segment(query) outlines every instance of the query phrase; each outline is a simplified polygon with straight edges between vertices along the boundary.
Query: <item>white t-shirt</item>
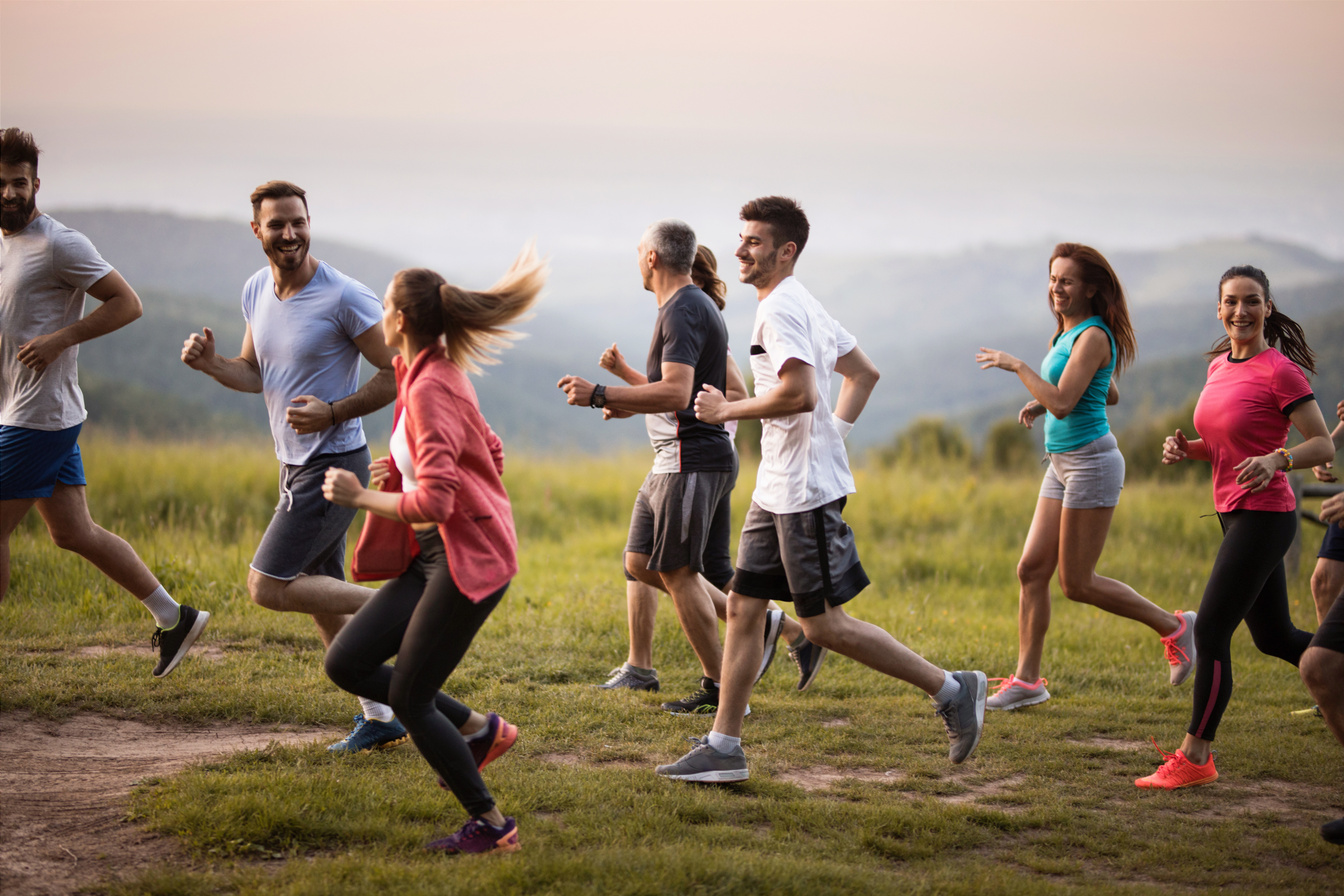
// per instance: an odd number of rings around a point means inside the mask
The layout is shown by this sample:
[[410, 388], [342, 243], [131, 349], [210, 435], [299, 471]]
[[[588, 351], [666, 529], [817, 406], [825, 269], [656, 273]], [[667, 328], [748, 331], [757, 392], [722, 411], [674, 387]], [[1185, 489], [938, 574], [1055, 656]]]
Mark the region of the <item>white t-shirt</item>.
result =
[[83, 318], [86, 290], [113, 270], [84, 235], [41, 213], [20, 232], [0, 238], [0, 424], [47, 431], [65, 430], [83, 422], [87, 415], [77, 380], [78, 345], [65, 350], [40, 374], [25, 366], [16, 358], [20, 347], [38, 336], [49, 335]]
[[277, 456], [284, 464], [304, 465], [315, 455], [353, 451], [366, 445], [360, 418], [352, 418], [316, 433], [298, 434], [285, 420], [293, 398], [310, 394], [326, 402], [336, 401], [357, 392], [361, 355], [354, 340], [382, 320], [382, 303], [368, 288], [321, 261], [312, 279], [299, 293], [281, 302], [276, 296], [275, 283], [269, 266], [260, 270], [243, 286], [242, 313], [250, 326]]
[[810, 366], [816, 381], [817, 402], [812, 412], [762, 420], [761, 460], [752, 501], [765, 510], [777, 514], [802, 512], [820, 507], [855, 491], [843, 439], [833, 423], [830, 401], [831, 379], [837, 359], [855, 349], [857, 342], [792, 275], [758, 303], [750, 348], [755, 394], [760, 397], [780, 385], [779, 372], [789, 359], [796, 359]]

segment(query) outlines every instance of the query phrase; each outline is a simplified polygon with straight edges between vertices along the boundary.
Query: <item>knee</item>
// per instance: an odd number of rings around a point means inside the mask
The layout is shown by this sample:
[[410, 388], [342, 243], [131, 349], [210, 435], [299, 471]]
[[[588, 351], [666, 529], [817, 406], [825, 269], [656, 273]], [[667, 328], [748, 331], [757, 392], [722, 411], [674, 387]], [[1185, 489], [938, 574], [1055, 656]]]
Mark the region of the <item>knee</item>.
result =
[[1035, 558], [1024, 555], [1019, 561], [1017, 568], [1017, 577], [1020, 585], [1025, 586], [1035, 585], [1048, 580], [1053, 571], [1051, 566]]
[[819, 647], [834, 651], [838, 642], [836, 622], [838, 618], [833, 618], [839, 610], [834, 609], [820, 616], [810, 617], [799, 617], [798, 620], [808, 641]]
[[59, 548], [68, 551], [81, 554], [92, 542], [94, 530], [92, 525], [82, 525], [70, 523], [63, 523], [56, 525], [48, 525], [48, 531], [53, 543]]
[[1344, 654], [1322, 647], [1312, 647], [1303, 653], [1300, 662], [1300, 673], [1303, 683], [1318, 703], [1324, 702], [1332, 687], [1340, 687], [1344, 680]]
[[287, 583], [262, 574], [254, 570], [249, 570], [247, 585], [250, 597], [257, 605], [270, 610], [280, 611], [284, 609], [283, 591]]
[[1092, 576], [1083, 577], [1070, 574], [1066, 570], [1061, 570], [1060, 579], [1060, 588], [1065, 597], [1071, 601], [1088, 604], [1093, 603]]
[[1327, 611], [1344, 588], [1344, 576], [1334, 569], [1318, 565], [1313, 572], [1311, 579], [1311, 588], [1314, 601], [1319, 610]]
[[328, 649], [324, 658], [324, 670], [329, 679], [344, 690], [351, 691], [351, 686], [356, 676], [353, 675], [351, 665], [347, 657], [336, 641]]

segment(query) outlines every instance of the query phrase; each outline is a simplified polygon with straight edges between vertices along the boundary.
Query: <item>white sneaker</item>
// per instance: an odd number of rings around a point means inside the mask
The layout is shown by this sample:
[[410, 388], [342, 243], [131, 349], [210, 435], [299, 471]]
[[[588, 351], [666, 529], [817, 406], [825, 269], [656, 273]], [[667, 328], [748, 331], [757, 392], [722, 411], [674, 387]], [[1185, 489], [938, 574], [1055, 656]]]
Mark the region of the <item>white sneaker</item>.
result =
[[1181, 626], [1169, 636], [1161, 638], [1165, 656], [1171, 667], [1170, 676], [1170, 684], [1174, 686], [1181, 684], [1194, 670], [1196, 662], [1196, 650], [1194, 638], [1194, 627], [1197, 614], [1193, 611], [1178, 611], [1176, 615], [1181, 619]]
[[986, 710], [1012, 710], [1045, 702], [1051, 698], [1045, 686], [1049, 682], [1042, 677], [1033, 683], [1024, 682], [1011, 674], [1008, 678], [990, 680], [1002, 683], [986, 701]]

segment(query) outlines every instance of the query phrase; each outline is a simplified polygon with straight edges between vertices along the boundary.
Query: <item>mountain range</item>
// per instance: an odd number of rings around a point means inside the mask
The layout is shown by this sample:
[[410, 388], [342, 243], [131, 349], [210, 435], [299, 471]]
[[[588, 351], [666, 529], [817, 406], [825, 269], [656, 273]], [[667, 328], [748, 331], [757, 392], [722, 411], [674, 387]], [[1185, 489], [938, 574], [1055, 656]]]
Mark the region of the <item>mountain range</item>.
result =
[[[796, 275], [849, 330], [884, 374], [851, 441], [859, 448], [884, 443], [917, 416], [954, 418], [976, 435], [997, 418], [1014, 413], [1027, 397], [1017, 378], [1002, 371], [979, 371], [973, 356], [980, 345], [1007, 350], [1036, 365], [1055, 328], [1045, 297], [1050, 243], [974, 247], [945, 255], [801, 255]], [[140, 293], [146, 309], [141, 321], [80, 348], [81, 380], [88, 394], [92, 421], [165, 435], [219, 434], [250, 428], [264, 432], [266, 419], [259, 396], [231, 393], [180, 363], [179, 348], [189, 333], [211, 325], [223, 352], [236, 353], [243, 331], [239, 299], [242, 283], [266, 261], [246, 221], [206, 220], [148, 211], [60, 209], [51, 215], [85, 234]], [[475, 381], [487, 417], [511, 446], [530, 449], [599, 451], [641, 445], [646, 437], [638, 420], [602, 423], [595, 411], [568, 407], [554, 384], [566, 373], [609, 379], [595, 364], [602, 349], [617, 341], [633, 365], [641, 366], [656, 308], [652, 295], [641, 290], [632, 250], [628, 255], [598, 254], [552, 258], [548, 290], [531, 319], [517, 327], [525, 337]], [[1139, 344], [1139, 363], [1121, 380], [1123, 399], [1116, 418], [1180, 406], [1202, 385], [1203, 353], [1222, 333], [1215, 316], [1218, 277], [1230, 265], [1252, 263], [1268, 271], [1280, 308], [1311, 328], [1344, 310], [1344, 263], [1298, 245], [1257, 237], [1212, 240], [1160, 249], [1106, 252], [1126, 287]], [[311, 252], [381, 294], [394, 272], [416, 262], [325, 239], [316, 227]], [[746, 360], [755, 291], [735, 282], [730, 258], [721, 253], [721, 275], [731, 283], [726, 315], [735, 358]], [[385, 439], [391, 416], [386, 411], [368, 420], [371, 440]], [[1336, 379], [1320, 396], [1331, 408], [1344, 380]], [[480, 270], [478, 259], [464, 259], [462, 270]], [[1344, 350], [1321, 345], [1326, 360]]]

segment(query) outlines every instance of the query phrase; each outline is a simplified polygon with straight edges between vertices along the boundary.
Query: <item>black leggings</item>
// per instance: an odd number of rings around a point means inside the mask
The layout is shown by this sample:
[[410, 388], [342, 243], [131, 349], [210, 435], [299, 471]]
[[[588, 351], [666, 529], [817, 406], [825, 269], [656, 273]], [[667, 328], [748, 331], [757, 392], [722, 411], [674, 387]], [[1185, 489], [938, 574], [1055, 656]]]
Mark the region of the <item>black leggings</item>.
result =
[[[422, 551], [405, 574], [385, 584], [344, 626], [326, 653], [325, 670], [333, 682], [351, 694], [389, 704], [410, 734], [415, 746], [472, 816], [483, 815], [496, 805], [458, 728], [470, 718], [471, 710], [439, 690], [466, 652], [475, 635], [503, 595], [508, 585], [478, 603], [472, 602], [453, 584], [444, 547], [437, 527], [415, 533]], [[385, 664], [395, 654], [395, 666]]]
[[1244, 618], [1258, 651], [1296, 665], [1313, 636], [1293, 626], [1289, 611], [1283, 558], [1293, 540], [1297, 524], [1295, 511], [1240, 510], [1219, 514], [1224, 536], [1199, 608], [1194, 633], [1197, 656], [1193, 709], [1188, 734], [1211, 742], [1227, 705], [1233, 687], [1229, 642]]

